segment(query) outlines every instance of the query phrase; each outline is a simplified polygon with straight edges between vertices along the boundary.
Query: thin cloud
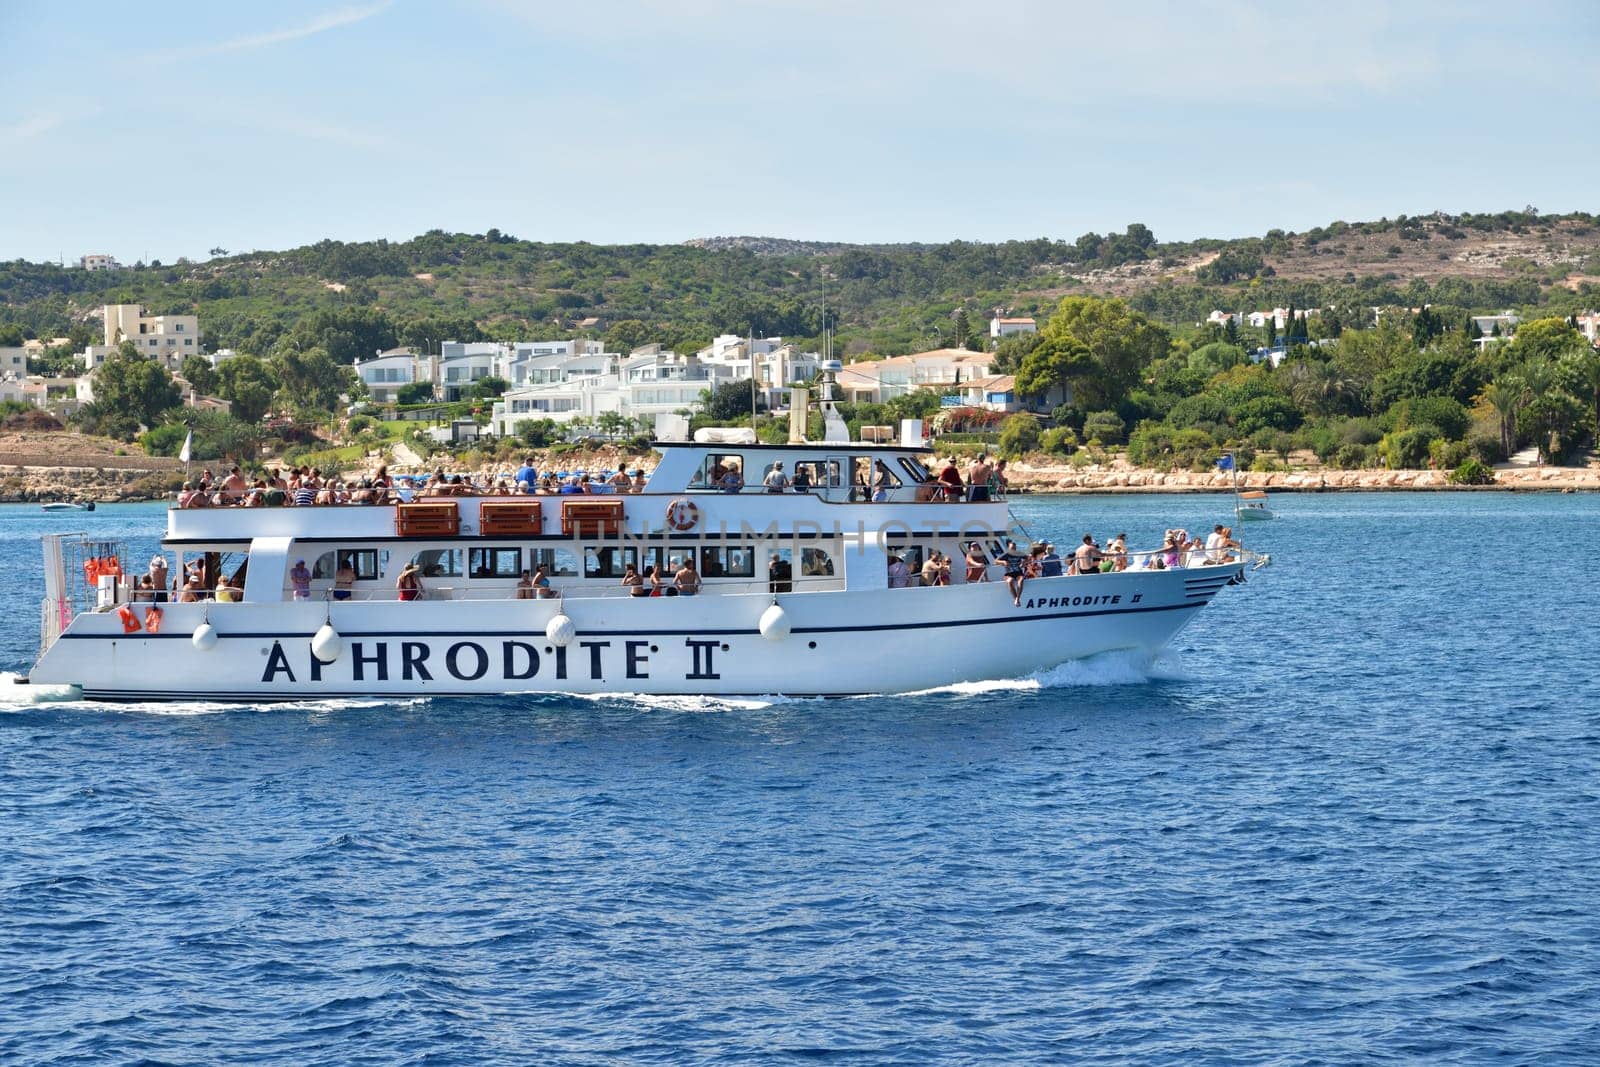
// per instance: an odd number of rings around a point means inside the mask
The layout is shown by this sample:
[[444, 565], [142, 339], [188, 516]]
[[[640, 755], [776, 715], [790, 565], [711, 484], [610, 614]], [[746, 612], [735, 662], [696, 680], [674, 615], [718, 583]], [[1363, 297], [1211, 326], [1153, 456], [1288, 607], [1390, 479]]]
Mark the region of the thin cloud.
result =
[[61, 114], [47, 113], [28, 117], [13, 125], [0, 127], [0, 143], [12, 144], [32, 139], [58, 127], [64, 123], [65, 119]]
[[209, 45], [202, 46], [186, 54], [211, 55], [263, 48], [307, 38], [331, 30], [358, 23], [379, 14], [391, 6], [392, 0], [381, 0], [381, 2], [359, 7], [343, 8], [328, 12], [300, 25], [273, 31], [239, 37]]

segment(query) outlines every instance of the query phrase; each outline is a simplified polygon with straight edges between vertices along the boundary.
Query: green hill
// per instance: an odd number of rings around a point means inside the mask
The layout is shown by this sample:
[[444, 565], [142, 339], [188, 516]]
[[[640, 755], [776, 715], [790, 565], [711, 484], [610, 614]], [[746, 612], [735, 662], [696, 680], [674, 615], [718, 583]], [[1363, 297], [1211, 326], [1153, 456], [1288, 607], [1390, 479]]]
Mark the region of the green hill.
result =
[[[589, 332], [623, 347], [652, 340], [692, 348], [723, 332], [781, 335], [804, 343], [821, 334], [823, 288], [843, 353], [893, 354], [952, 342], [952, 312], [965, 307], [975, 333], [995, 306], [1016, 314], [1045, 313], [1067, 294], [1117, 294], [1151, 316], [1176, 325], [1193, 324], [1214, 308], [1241, 310], [1286, 306], [1447, 304], [1453, 307], [1567, 313], [1600, 301], [1600, 228], [1589, 213], [1545, 217], [1531, 210], [1480, 215], [1441, 214], [1365, 223], [1336, 222], [1299, 234], [1273, 230], [1261, 237], [1164, 243], [1139, 223], [1120, 234], [1087, 234], [1077, 239], [899, 245], [859, 245], [752, 237], [710, 238], [679, 245], [550, 244], [522, 241], [494, 230], [480, 236], [432, 231], [405, 242], [324, 242], [285, 251], [224, 255], [204, 263], [148, 264], [117, 272], [93, 272], [18, 261], [0, 264], [0, 344], [23, 336], [96, 335], [95, 310], [107, 302], [139, 302], [159, 313], [198, 313], [209, 345], [263, 354], [297, 322], [342, 363], [397, 343], [435, 346], [440, 340], [523, 339]], [[602, 329], [577, 332], [572, 326], [588, 316], [602, 319]]]

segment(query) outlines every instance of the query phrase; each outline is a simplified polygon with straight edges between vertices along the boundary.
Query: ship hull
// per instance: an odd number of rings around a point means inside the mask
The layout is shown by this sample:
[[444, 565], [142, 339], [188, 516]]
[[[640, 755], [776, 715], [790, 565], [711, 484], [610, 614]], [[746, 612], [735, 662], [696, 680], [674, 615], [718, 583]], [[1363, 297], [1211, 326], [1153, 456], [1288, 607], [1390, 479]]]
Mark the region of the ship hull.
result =
[[[29, 680], [78, 686], [89, 699], [140, 701], [171, 699], [265, 701], [339, 697], [397, 697], [542, 693], [838, 696], [916, 691], [958, 683], [1018, 677], [1109, 651], [1159, 652], [1226, 585], [1243, 579], [1242, 565], [1029, 580], [1017, 605], [1002, 581], [934, 588], [658, 598], [602, 597], [531, 601], [364, 601], [164, 605], [159, 633], [126, 632], [117, 612], [80, 614], [42, 656]], [[325, 664], [312, 654], [312, 637], [327, 621], [339, 633], [338, 654]], [[783, 608], [788, 633], [763, 637], [760, 620], [775, 602]], [[547, 626], [558, 613], [571, 619], [575, 635], [563, 646], [546, 637]], [[192, 634], [207, 621], [218, 638], [207, 650], [197, 647]]]

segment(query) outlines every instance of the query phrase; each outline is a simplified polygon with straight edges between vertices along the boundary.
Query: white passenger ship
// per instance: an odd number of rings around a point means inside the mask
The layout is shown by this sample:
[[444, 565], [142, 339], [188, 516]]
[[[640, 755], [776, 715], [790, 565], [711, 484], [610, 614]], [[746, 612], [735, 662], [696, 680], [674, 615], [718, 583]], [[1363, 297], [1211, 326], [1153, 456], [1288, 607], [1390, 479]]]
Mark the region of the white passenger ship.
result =
[[[1225, 586], [1243, 580], [1248, 554], [1217, 565], [1029, 579], [1015, 604], [999, 563], [968, 582], [962, 556], [975, 539], [994, 560], [1008, 538], [1029, 545], [1003, 501], [945, 501], [933, 492], [926, 447], [833, 442], [789, 444], [661, 444], [662, 459], [638, 494], [420, 498], [393, 504], [170, 509], [164, 546], [178, 576], [196, 561], [242, 588], [235, 602], [139, 603], [113, 546], [48, 537], [41, 655], [28, 680], [78, 686], [86, 698], [105, 700], [213, 699], [246, 700], [545, 692], [725, 695], [843, 695], [916, 691], [960, 682], [1015, 677], [1114, 649], [1156, 654]], [[703, 580], [698, 596], [638, 596], [620, 583], [626, 565], [662, 567], [665, 581], [691, 555]], [[890, 578], [891, 556], [903, 559], [912, 575], [933, 550], [952, 559], [951, 585], [899, 587]], [[775, 462], [808, 477], [809, 488], [772, 494], [760, 482]], [[520, 573], [543, 564], [551, 580], [548, 597], [518, 599]], [[396, 577], [413, 562], [424, 577], [421, 599], [401, 600]], [[313, 574], [309, 600], [295, 598], [291, 573], [302, 559]], [[716, 487], [717, 474], [732, 466], [750, 477], [734, 492]], [[335, 600], [337, 574], [344, 565], [349, 597]]]

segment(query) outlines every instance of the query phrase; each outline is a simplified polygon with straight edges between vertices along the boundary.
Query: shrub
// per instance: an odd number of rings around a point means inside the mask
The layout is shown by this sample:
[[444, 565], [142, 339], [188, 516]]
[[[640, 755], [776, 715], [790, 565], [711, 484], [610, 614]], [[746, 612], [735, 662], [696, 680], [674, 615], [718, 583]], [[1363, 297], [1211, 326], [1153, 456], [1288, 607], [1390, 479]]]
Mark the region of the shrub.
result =
[[1126, 430], [1126, 425], [1121, 417], [1112, 411], [1099, 411], [1086, 416], [1083, 428], [1084, 439], [1092, 440], [1097, 439], [1104, 443], [1119, 443], [1123, 441]]
[[1338, 468], [1352, 470], [1363, 469], [1371, 463], [1371, 451], [1369, 446], [1364, 444], [1343, 444], [1336, 453], [1336, 463]]
[[1069, 426], [1061, 426], [1044, 431], [1040, 437], [1039, 447], [1043, 451], [1058, 455], [1071, 455], [1078, 447], [1078, 439]]
[[1484, 464], [1492, 464], [1503, 461], [1506, 457], [1501, 439], [1496, 432], [1474, 432], [1468, 436], [1466, 442], [1472, 457]]
[[1040, 442], [1040, 433], [1038, 422], [1033, 416], [1023, 413], [1017, 413], [1007, 418], [1002, 425], [999, 440], [999, 451], [1007, 457], [1016, 457], [1037, 449]]
[[40, 409], [30, 407], [26, 410], [7, 415], [2, 425], [5, 430], [41, 432], [58, 431], [65, 429], [64, 424], [53, 415]]
[[1423, 425], [1405, 429], [1392, 431], [1383, 438], [1379, 445], [1379, 449], [1390, 469], [1418, 469], [1424, 467], [1429, 456], [1429, 447], [1434, 440], [1441, 436], [1438, 428], [1430, 425]]
[[1275, 396], [1261, 396], [1246, 401], [1237, 409], [1236, 424], [1239, 433], [1248, 436], [1265, 429], [1288, 431], [1297, 428], [1301, 419], [1300, 411], [1287, 399]]
[[1484, 463], [1474, 458], [1470, 458], [1464, 461], [1447, 475], [1447, 481], [1452, 484], [1469, 485], [1485, 485], [1494, 484], [1496, 480], [1495, 472]]
[[1368, 418], [1354, 418], [1347, 421], [1340, 430], [1340, 441], [1346, 445], [1375, 445], [1382, 439], [1383, 432], [1375, 420]]
[[1385, 418], [1392, 420], [1393, 429], [1403, 430], [1422, 425], [1431, 425], [1438, 428], [1441, 436], [1451, 439], [1459, 439], [1467, 433], [1471, 421], [1469, 413], [1459, 402], [1450, 397], [1436, 396], [1401, 399], [1389, 408]]
[[1433, 466], [1446, 470], [1454, 468], [1469, 458], [1469, 447], [1465, 441], [1452, 441], [1441, 438], [1431, 442], [1429, 448], [1430, 459]]
[[375, 427], [379, 424], [372, 416], [364, 415], [355, 415], [348, 420], [347, 427], [349, 434], [353, 436]]

